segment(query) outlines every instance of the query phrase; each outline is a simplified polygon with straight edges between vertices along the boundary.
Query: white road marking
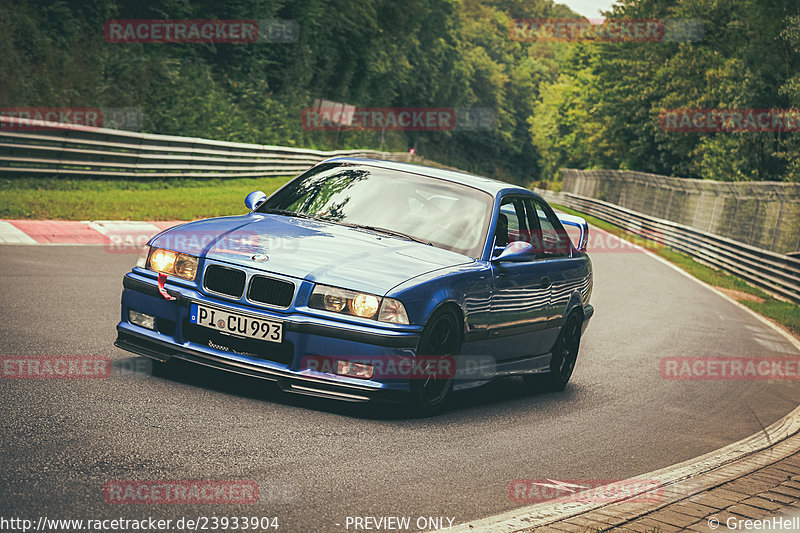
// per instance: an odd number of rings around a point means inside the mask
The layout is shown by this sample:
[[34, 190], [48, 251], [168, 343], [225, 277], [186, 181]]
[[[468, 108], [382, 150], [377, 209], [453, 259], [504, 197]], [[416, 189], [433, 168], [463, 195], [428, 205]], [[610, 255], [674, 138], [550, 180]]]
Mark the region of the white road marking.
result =
[[113, 234], [143, 234], [148, 233], [154, 235], [162, 230], [150, 222], [140, 221], [106, 221], [93, 221], [87, 222], [88, 226], [96, 231], [104, 235]]
[[29, 236], [27, 234], [10, 223], [5, 221], [0, 221], [0, 244], [38, 244], [36, 240]]

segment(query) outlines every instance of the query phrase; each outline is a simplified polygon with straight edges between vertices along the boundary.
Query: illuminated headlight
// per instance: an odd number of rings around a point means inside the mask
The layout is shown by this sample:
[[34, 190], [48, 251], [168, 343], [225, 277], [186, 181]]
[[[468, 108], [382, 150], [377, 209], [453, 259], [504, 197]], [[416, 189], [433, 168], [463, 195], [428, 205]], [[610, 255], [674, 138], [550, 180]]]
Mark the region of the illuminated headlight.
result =
[[374, 369], [372, 365], [347, 361], [337, 360], [337, 366], [336, 373], [340, 375], [365, 379], [371, 379], [373, 375]]
[[198, 258], [193, 256], [168, 250], [155, 248], [150, 253], [147, 262], [147, 268], [154, 271], [164, 273], [188, 280], [194, 280], [197, 270], [198, 262]]
[[128, 314], [128, 318], [130, 323], [147, 329], [154, 330], [156, 329], [154, 316], [143, 313], [130, 309], [129, 308]]
[[402, 304], [397, 300], [389, 298], [381, 298], [376, 295], [323, 285], [316, 285], [309, 300], [309, 307], [327, 311], [400, 324], [409, 324], [408, 317]]
[[366, 318], [370, 318], [374, 317], [378, 310], [379, 302], [378, 298], [376, 296], [368, 294], [360, 293], [355, 298], [351, 299], [348, 303], [351, 311], [354, 315]]

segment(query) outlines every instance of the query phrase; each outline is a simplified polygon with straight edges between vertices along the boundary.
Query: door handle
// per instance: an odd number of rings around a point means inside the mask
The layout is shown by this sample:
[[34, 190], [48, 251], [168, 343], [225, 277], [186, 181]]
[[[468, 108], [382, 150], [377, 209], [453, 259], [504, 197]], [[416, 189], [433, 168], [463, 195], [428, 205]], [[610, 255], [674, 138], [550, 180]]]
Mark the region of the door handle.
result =
[[540, 279], [541, 288], [548, 288], [551, 284], [549, 277], [545, 276]]

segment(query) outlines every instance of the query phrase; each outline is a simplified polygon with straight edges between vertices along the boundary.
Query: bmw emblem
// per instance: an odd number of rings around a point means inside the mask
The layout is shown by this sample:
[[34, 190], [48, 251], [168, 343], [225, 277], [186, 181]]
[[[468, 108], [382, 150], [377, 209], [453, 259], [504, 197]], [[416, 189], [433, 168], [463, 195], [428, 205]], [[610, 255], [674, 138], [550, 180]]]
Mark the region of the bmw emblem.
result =
[[251, 257], [252, 260], [258, 262], [264, 262], [269, 260], [269, 256], [262, 254], [256, 254], [252, 256]]

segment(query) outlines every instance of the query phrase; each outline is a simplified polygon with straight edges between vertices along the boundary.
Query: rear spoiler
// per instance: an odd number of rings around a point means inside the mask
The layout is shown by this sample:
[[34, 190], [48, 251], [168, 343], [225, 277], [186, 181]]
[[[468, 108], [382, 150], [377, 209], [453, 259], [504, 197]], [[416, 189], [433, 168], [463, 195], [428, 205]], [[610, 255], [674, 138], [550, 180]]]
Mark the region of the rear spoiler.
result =
[[578, 216], [562, 213], [556, 213], [563, 225], [577, 227], [580, 231], [580, 236], [576, 248], [582, 252], [586, 252], [588, 243], [589, 228], [588, 224], [584, 218]]

